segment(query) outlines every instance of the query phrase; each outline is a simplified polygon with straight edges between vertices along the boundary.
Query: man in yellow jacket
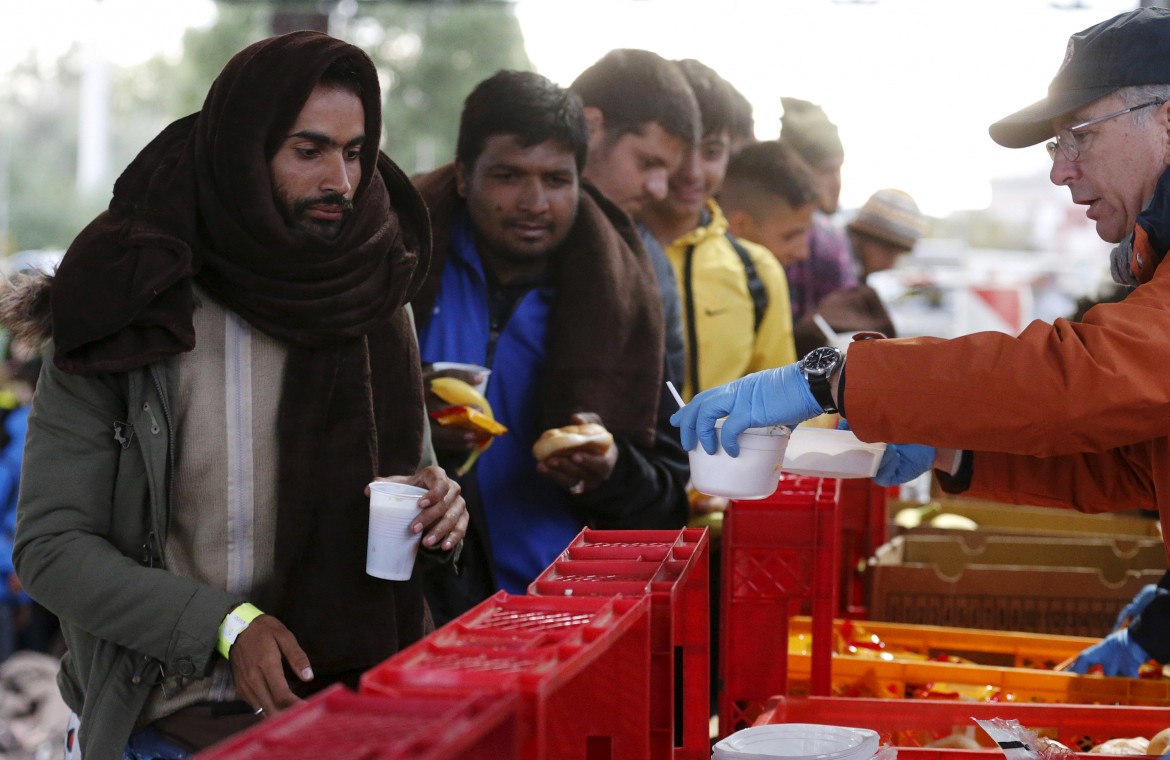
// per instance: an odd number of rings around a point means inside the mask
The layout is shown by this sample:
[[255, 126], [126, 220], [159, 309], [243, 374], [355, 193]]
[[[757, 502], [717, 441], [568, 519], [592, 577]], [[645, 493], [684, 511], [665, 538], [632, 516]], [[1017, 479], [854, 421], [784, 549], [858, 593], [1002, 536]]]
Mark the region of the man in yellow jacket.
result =
[[664, 247], [677, 277], [682, 302], [686, 360], [683, 394], [685, 399], [704, 389], [723, 384], [749, 373], [789, 363], [796, 360], [787, 285], [782, 268], [767, 248], [735, 238], [729, 231], [727, 220], [714, 197], [723, 181], [730, 156], [730, 124], [734, 109], [734, 89], [714, 71], [693, 59], [678, 62], [699, 103], [703, 137], [669, 178], [667, 198], [644, 205], [640, 217]]

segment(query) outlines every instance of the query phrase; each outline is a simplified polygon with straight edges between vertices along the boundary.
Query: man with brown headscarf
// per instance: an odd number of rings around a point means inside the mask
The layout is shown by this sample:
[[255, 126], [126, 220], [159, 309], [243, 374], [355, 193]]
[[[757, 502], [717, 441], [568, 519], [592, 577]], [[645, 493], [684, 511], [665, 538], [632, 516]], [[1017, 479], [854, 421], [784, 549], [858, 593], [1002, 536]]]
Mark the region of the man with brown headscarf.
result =
[[16, 568], [29, 593], [60, 617], [67, 648], [58, 683], [81, 728], [69, 738], [88, 758], [182, 757], [296, 703], [306, 693], [359, 674], [423, 635], [430, 624], [418, 579], [388, 582], [364, 574], [368, 482], [381, 475], [426, 488], [413, 528], [431, 559], [448, 559], [466, 532], [467, 515], [459, 487], [437, 467], [423, 467], [426, 435], [417, 347], [406, 303], [422, 283], [431, 257], [426, 208], [406, 177], [380, 150], [380, 92], [374, 65], [359, 49], [319, 33], [299, 32], [258, 42], [235, 56], [213, 84], [201, 111], [171, 124], [140, 153], [115, 184], [111, 206], [77, 237], [55, 276], [17, 293], [52, 332], [52, 346], [30, 418], [15, 551]]

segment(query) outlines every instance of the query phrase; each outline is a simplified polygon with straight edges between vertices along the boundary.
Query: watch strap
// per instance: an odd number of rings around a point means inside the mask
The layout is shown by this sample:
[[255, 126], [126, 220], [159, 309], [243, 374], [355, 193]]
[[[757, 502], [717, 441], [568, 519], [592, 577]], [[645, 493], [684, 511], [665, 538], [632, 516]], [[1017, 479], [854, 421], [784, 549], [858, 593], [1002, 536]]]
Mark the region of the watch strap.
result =
[[838, 410], [832, 396], [830, 380], [828, 375], [806, 375], [813, 397], [822, 408], [825, 413], [836, 413]]

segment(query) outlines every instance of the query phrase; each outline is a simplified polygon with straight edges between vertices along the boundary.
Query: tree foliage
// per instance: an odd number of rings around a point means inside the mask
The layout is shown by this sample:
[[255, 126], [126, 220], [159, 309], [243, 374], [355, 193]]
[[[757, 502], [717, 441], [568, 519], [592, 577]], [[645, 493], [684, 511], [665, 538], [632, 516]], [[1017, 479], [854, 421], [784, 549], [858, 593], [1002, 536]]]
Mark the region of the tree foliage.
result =
[[[200, 109], [209, 86], [232, 55], [249, 44], [271, 34], [275, 3], [261, 1], [245, 3], [219, 3], [217, 21], [207, 29], [189, 29], [183, 36], [183, 54], [175, 61], [160, 55], [138, 66], [110, 69], [111, 177], [103, 190], [85, 198], [76, 189], [80, 81], [82, 73], [80, 50], [74, 49], [50, 65], [30, 59], [0, 80], [0, 172], [7, 156], [8, 224], [7, 239], [0, 239], [0, 254], [28, 248], [65, 248], [82, 227], [107, 204], [114, 177], [167, 123]], [[428, 169], [452, 159], [463, 99], [477, 83], [501, 68], [530, 69], [519, 26], [507, 3], [420, 3], [401, 0], [394, 2], [363, 2], [331, 32], [365, 49], [377, 65], [383, 87], [384, 149], [408, 172]]]
[[0, 168], [7, 164], [6, 183], [9, 230], [4, 245], [11, 251], [36, 247], [62, 247], [67, 240], [61, 229], [77, 230], [95, 208], [93, 202], [79, 197], [74, 188], [76, 168], [79, 80], [77, 51], [72, 51], [48, 66], [31, 57], [8, 74], [7, 86], [0, 93], [0, 138], [5, 142], [0, 149]]
[[369, 19], [381, 25], [380, 42], [367, 50], [379, 67], [384, 89], [384, 149], [407, 171], [426, 171], [453, 158], [463, 100], [476, 84], [503, 68], [531, 70], [519, 26], [508, 5], [495, 3], [461, 5], [404, 3], [383, 3], [369, 10]]

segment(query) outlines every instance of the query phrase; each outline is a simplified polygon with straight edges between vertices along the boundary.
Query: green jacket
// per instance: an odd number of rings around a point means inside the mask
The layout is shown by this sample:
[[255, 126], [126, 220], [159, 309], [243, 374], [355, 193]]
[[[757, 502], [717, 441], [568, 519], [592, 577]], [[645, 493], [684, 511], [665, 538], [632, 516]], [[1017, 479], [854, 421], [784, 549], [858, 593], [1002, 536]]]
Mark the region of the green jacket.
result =
[[[174, 465], [174, 433], [169, 404], [177, 389], [176, 360], [162, 361], [132, 372], [88, 377], [62, 373], [48, 355], [31, 409], [22, 476], [14, 557], [17, 572], [29, 594], [59, 617], [67, 649], [58, 678], [63, 698], [80, 717], [80, 742], [85, 760], [119, 759], [153, 686], [163, 680], [207, 675], [213, 663], [219, 624], [228, 611], [246, 599], [167, 572], [163, 548], [166, 543], [171, 477]], [[73, 621], [86, 621], [85, 629]]]

